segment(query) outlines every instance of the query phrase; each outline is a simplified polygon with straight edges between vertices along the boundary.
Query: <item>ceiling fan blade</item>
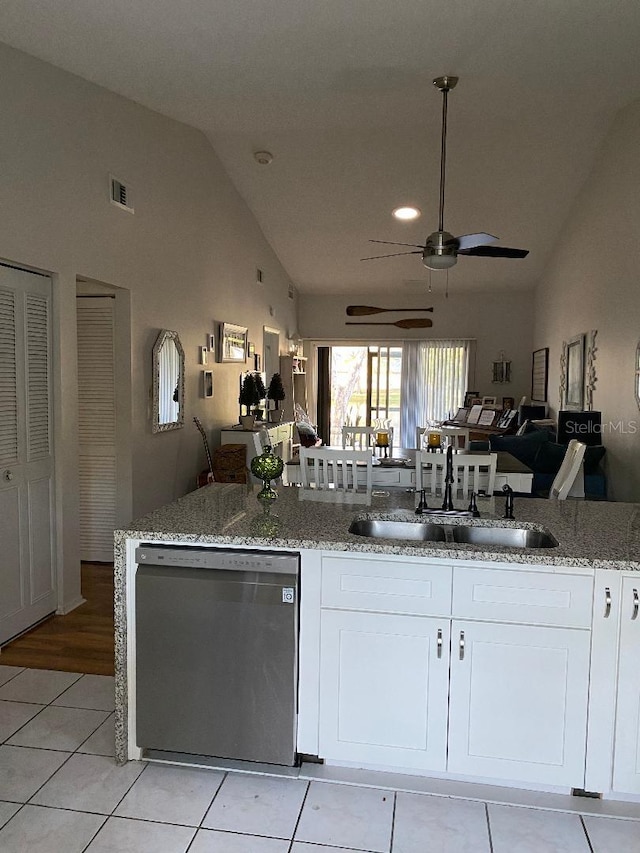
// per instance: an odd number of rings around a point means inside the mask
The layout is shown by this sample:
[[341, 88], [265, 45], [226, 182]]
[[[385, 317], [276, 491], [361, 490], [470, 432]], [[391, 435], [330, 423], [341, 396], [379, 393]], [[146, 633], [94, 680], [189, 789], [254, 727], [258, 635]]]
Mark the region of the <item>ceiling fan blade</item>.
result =
[[466, 249], [489, 244], [498, 239], [497, 237], [486, 233], [476, 233], [463, 235], [456, 238], [460, 249]]
[[378, 240], [374, 239], [370, 239], [369, 242], [382, 243], [382, 244], [395, 245], [408, 246], [416, 248], [423, 248], [423, 246], [416, 244], [410, 244], [399, 242]]
[[423, 254], [423, 249], [413, 251], [409, 252], [403, 252], [395, 253], [379, 256], [373, 256], [365, 258], [359, 259], [362, 261], [392, 257], [402, 255]]
[[478, 246], [478, 247], [461, 250], [458, 251], [458, 254], [471, 256], [492, 257], [523, 258], [528, 256], [529, 250], [511, 248], [496, 246]]
[[433, 312], [433, 307], [425, 308], [398, 308], [390, 309], [371, 306], [355, 305], [351, 305], [346, 307], [346, 314], [349, 316], [363, 316], [381, 313], [402, 311], [415, 312], [420, 311]]
[[392, 322], [368, 322], [346, 321], [345, 325], [373, 325], [394, 326], [405, 329], [418, 328], [429, 328], [434, 324], [430, 318], [408, 318]]

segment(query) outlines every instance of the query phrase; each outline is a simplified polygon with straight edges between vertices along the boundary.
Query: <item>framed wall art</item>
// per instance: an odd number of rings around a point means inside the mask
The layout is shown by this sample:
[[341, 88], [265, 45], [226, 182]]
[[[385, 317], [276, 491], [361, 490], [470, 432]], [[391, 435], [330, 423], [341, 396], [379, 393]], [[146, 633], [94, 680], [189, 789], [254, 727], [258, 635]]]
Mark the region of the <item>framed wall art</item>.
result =
[[532, 359], [531, 401], [543, 402], [547, 402], [548, 382], [548, 366], [549, 348], [543, 348], [533, 352]]
[[564, 397], [561, 401], [562, 408], [567, 410], [582, 411], [584, 402], [584, 370], [585, 334], [579, 334], [566, 342], [564, 365]]
[[220, 363], [233, 362], [242, 363], [246, 362], [248, 341], [247, 338], [248, 332], [248, 328], [226, 323], [220, 323], [220, 341], [218, 353]]

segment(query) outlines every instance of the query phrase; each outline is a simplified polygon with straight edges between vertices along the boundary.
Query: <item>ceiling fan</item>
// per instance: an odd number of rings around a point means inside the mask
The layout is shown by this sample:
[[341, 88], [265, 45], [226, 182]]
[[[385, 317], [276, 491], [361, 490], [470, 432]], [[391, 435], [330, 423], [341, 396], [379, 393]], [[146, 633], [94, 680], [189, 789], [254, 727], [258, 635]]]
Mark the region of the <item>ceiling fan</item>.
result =
[[448, 93], [455, 87], [458, 81], [458, 77], [445, 75], [434, 79], [433, 83], [443, 95], [440, 177], [439, 212], [438, 229], [428, 236], [424, 246], [390, 241], [370, 240], [370, 242], [402, 246], [414, 246], [414, 251], [377, 256], [361, 259], [367, 260], [411, 254], [422, 254], [422, 263], [430, 270], [448, 269], [456, 264], [458, 255], [466, 255], [486, 257], [498, 257], [523, 258], [528, 254], [528, 250], [502, 247], [489, 245], [499, 238], [486, 233], [467, 234], [456, 237], [444, 230], [444, 206], [447, 118]]

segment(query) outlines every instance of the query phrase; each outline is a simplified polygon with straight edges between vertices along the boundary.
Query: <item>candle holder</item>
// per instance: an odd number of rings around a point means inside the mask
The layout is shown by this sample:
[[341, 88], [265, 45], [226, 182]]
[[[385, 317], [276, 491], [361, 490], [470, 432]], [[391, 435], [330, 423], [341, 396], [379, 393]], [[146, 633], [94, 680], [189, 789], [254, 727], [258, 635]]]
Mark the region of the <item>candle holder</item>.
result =
[[272, 448], [267, 445], [261, 455], [252, 458], [250, 467], [253, 474], [262, 481], [262, 488], [256, 498], [264, 505], [272, 502], [276, 500], [278, 496], [277, 492], [271, 485], [271, 481], [281, 476], [284, 466], [283, 460], [279, 457], [273, 454]]
[[383, 456], [386, 460], [388, 458], [389, 438], [389, 433], [385, 431], [380, 431], [376, 433], [376, 446], [380, 452], [379, 456]]

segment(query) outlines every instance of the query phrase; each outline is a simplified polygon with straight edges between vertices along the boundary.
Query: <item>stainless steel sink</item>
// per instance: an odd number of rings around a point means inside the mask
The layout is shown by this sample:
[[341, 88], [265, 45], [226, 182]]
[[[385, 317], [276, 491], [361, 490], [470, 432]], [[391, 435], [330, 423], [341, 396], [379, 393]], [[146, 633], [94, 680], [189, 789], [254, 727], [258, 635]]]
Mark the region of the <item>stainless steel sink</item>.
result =
[[549, 532], [523, 528], [468, 526], [464, 525], [456, 526], [449, 524], [446, 535], [446, 540], [458, 543], [493, 546], [507, 546], [521, 548], [549, 548], [558, 546], [558, 542]]
[[548, 531], [514, 527], [499, 527], [441, 524], [418, 521], [409, 521], [374, 519], [356, 519], [350, 525], [349, 532], [357, 535], [374, 538], [397, 539], [413, 541], [440, 542], [455, 544], [469, 544], [481, 546], [504, 546], [520, 548], [550, 548], [558, 546], [558, 542]]
[[414, 541], [430, 541], [445, 542], [445, 531], [441, 525], [427, 522], [371, 519], [355, 519], [349, 527], [349, 532], [357, 535], [376, 538], [400, 539]]

